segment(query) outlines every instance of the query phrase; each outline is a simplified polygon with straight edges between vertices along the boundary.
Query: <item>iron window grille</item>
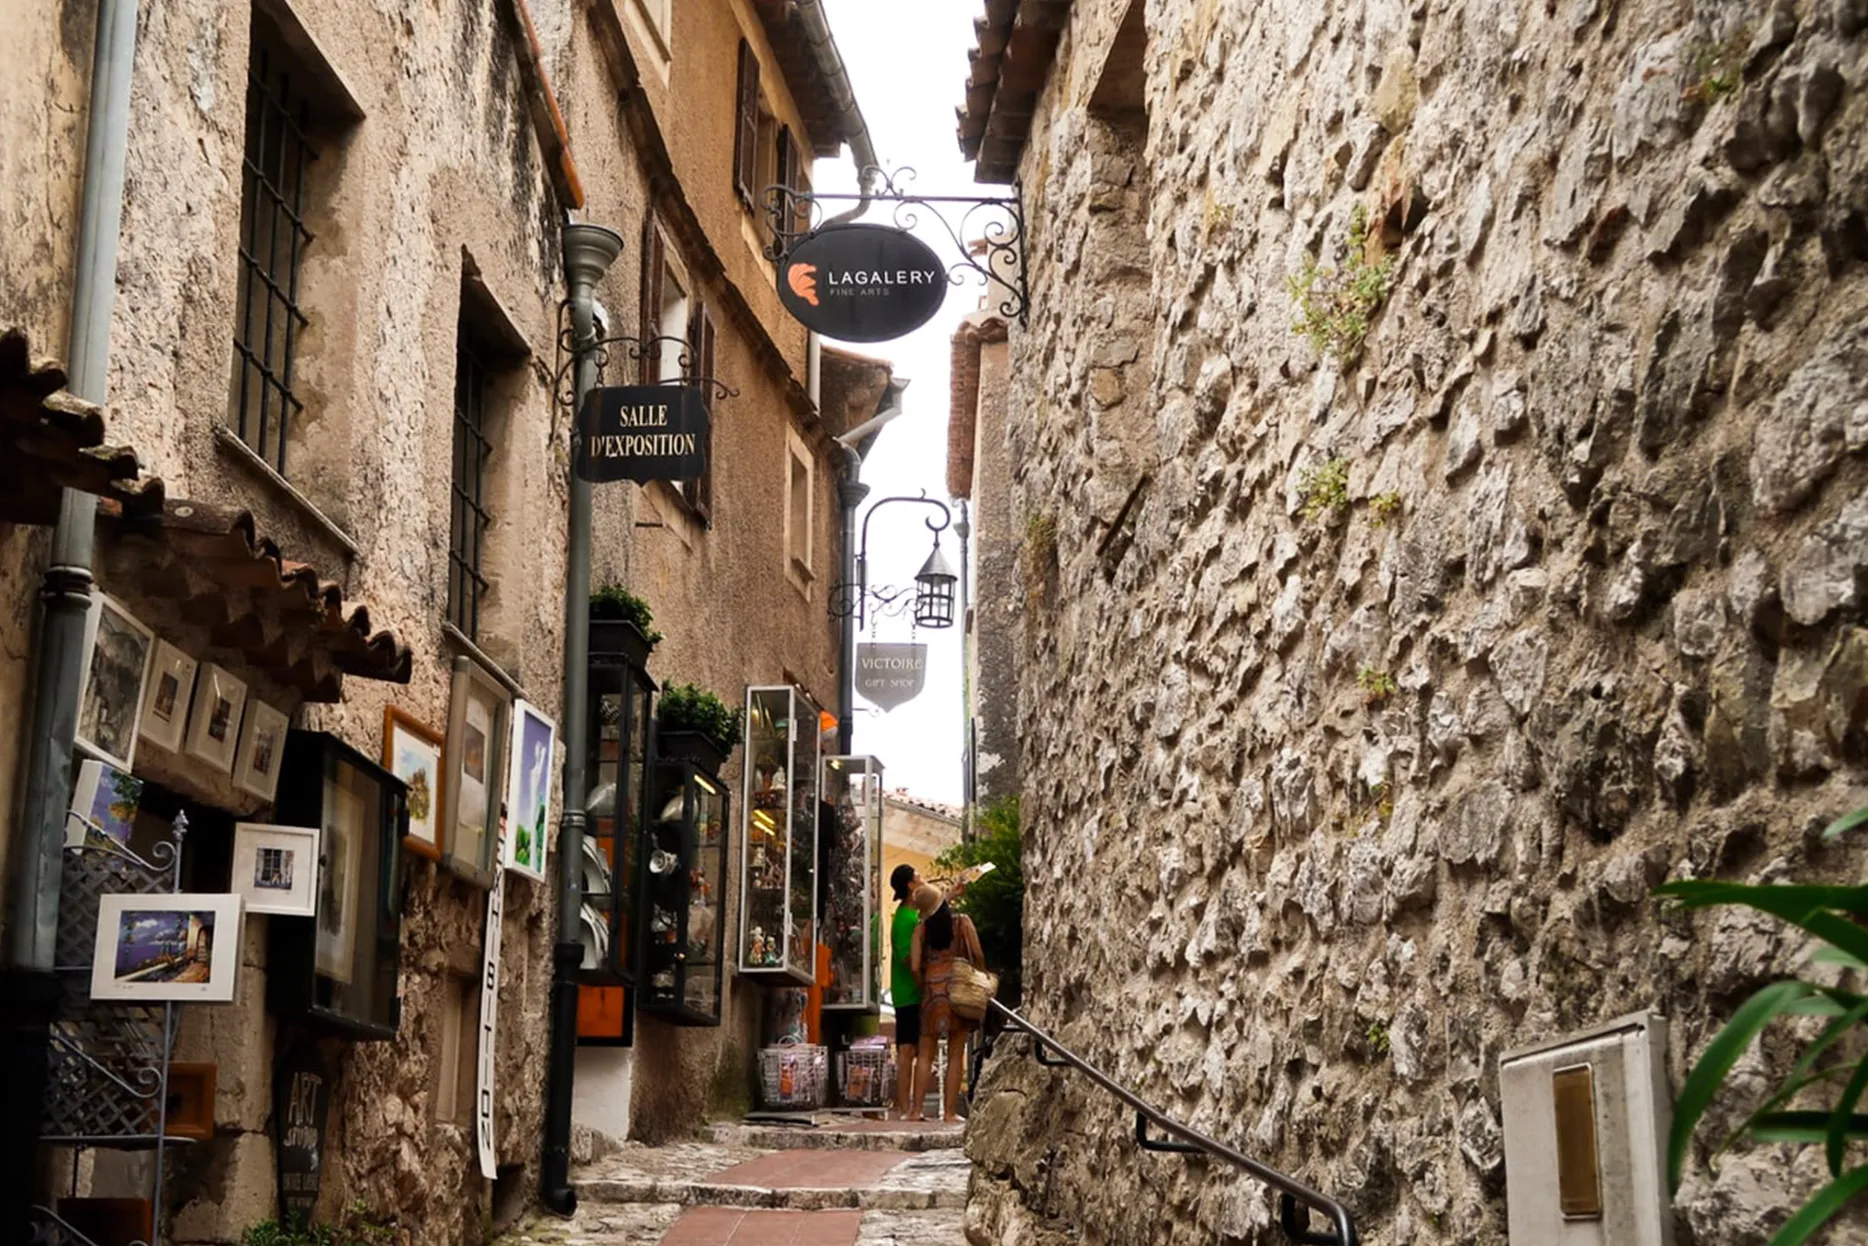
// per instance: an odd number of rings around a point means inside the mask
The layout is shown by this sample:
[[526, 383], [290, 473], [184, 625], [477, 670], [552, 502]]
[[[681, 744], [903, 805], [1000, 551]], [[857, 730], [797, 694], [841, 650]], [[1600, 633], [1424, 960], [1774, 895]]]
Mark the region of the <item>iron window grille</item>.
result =
[[294, 85], [290, 62], [256, 27], [248, 78], [238, 293], [239, 320], [235, 330], [237, 432], [241, 439], [282, 475], [286, 472], [286, 444], [305, 404], [292, 388], [298, 335], [308, 322], [298, 302], [302, 260], [312, 237], [304, 222], [306, 179], [316, 154], [307, 135], [311, 116], [308, 98]]
[[486, 534], [491, 518], [486, 496], [492, 445], [487, 429], [489, 372], [484, 361], [463, 332], [457, 344], [451, 484], [451, 510], [449, 552], [449, 621], [470, 640], [478, 641], [481, 608], [488, 584], [482, 568]]

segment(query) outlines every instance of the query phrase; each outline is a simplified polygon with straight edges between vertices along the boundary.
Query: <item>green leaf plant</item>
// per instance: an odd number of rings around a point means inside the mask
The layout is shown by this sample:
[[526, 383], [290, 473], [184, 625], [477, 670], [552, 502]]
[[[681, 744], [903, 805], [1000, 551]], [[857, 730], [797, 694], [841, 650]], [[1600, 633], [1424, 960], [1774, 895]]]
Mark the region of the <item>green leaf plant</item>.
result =
[[[1830, 1178], [1775, 1234], [1768, 1246], [1801, 1246], [1868, 1188], [1868, 1158], [1850, 1148], [1868, 1139], [1868, 1114], [1859, 1111], [1868, 1081], [1868, 995], [1793, 977], [1768, 984], [1748, 998], [1713, 1039], [1687, 1077], [1675, 1105], [1668, 1150], [1669, 1187], [1677, 1193], [1696, 1128], [1738, 1061], [1772, 1022], [1784, 1017], [1816, 1016], [1827, 1019], [1778, 1086], [1717, 1149], [1720, 1154], [1744, 1135], [1759, 1143], [1821, 1146]], [[1656, 894], [1689, 909], [1737, 905], [1763, 913], [1801, 929], [1816, 940], [1811, 960], [1868, 975], [1868, 885], [1739, 884], [1707, 880], [1680, 880], [1660, 887]], [[1825, 841], [1868, 823], [1868, 806], [1835, 820], [1822, 834]]]

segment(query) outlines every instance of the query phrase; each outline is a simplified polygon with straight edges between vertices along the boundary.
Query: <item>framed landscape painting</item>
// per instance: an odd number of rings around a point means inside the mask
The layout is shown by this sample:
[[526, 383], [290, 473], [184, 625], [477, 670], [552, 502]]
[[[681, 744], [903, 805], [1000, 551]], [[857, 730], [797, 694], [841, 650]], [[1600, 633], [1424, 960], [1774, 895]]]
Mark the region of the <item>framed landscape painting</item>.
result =
[[87, 655], [80, 697], [76, 739], [80, 749], [126, 772], [132, 767], [144, 697], [144, 688], [155, 644], [154, 632], [132, 617], [121, 604], [103, 594], [93, 596], [87, 623]]
[[105, 894], [100, 900], [91, 984], [91, 999], [144, 1002], [232, 1002], [241, 953], [242, 902], [239, 895], [178, 893], [157, 895]]
[[165, 641], [156, 640], [139, 725], [140, 737], [175, 753], [182, 748], [198, 665], [195, 659]]
[[129, 843], [145, 785], [143, 781], [107, 763], [94, 759], [85, 759], [80, 764], [71, 810], [76, 816], [67, 820], [67, 847], [82, 847], [89, 833], [98, 833], [121, 845]]
[[407, 848], [431, 859], [439, 859], [443, 851], [441, 806], [442, 770], [444, 737], [398, 707], [388, 706], [385, 710], [383, 766], [407, 785], [408, 831], [403, 841]]
[[315, 916], [317, 911], [321, 835], [319, 827], [296, 827], [240, 822], [236, 825], [230, 890], [240, 895], [248, 912], [307, 917]]
[[507, 797], [509, 823], [503, 848], [502, 862], [510, 869], [534, 879], [543, 879], [553, 776], [552, 765], [556, 725], [537, 708], [521, 700], [514, 705]]

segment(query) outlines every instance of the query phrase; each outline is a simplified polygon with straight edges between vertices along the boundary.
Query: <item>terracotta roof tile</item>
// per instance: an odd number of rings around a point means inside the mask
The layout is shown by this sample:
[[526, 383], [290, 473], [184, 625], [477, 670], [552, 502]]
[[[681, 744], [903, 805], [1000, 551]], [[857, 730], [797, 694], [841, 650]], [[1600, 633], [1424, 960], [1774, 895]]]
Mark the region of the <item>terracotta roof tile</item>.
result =
[[66, 488], [114, 497], [132, 510], [161, 505], [161, 482], [147, 478], [139, 480], [139, 462], [131, 449], [103, 445], [107, 431], [102, 410], [65, 391], [68, 376], [58, 363], [32, 359], [27, 333], [15, 327], [0, 333], [0, 521], [48, 525], [57, 519], [60, 490]]

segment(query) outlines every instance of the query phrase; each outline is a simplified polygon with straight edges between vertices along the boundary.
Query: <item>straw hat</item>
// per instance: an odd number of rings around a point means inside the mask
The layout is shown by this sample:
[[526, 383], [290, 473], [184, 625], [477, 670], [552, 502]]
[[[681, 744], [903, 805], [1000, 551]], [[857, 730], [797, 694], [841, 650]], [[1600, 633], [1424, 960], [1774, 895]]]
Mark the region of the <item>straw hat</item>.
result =
[[919, 914], [924, 919], [938, 910], [943, 900], [941, 893], [931, 885], [924, 883], [912, 894], [912, 903]]

